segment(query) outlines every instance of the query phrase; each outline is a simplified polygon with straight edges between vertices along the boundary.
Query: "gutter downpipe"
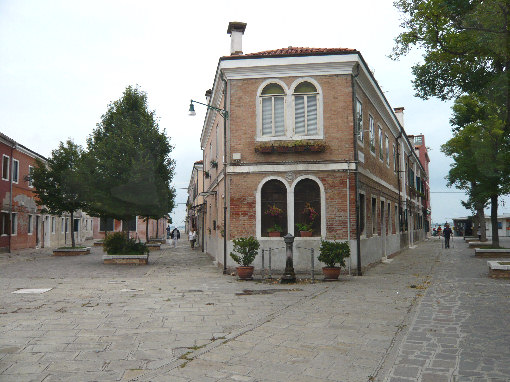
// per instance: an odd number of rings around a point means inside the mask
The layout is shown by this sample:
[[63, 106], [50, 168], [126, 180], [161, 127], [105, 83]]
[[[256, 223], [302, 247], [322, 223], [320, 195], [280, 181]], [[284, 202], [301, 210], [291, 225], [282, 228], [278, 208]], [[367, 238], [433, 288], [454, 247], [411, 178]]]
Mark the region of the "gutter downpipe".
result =
[[401, 182], [400, 161], [400, 147], [399, 140], [402, 136], [402, 132], [401, 130], [399, 134], [396, 138], [397, 154], [397, 174], [398, 188], [398, 192], [399, 198], [398, 196], [399, 212], [399, 235], [402, 231], [401, 229], [402, 225], [402, 215], [403, 213], [401, 197]]
[[11, 155], [10, 159], [11, 163], [9, 171], [10, 185], [10, 194], [9, 205], [10, 219], [9, 236], [8, 253], [11, 253], [11, 242], [12, 238], [13, 222], [13, 194], [12, 196], [13, 190], [13, 178], [12, 174], [14, 165], [13, 154], [14, 148], [16, 147], [16, 143], [14, 143], [11, 147]]
[[223, 147], [224, 151], [223, 155], [224, 187], [224, 195], [223, 199], [224, 209], [223, 223], [224, 227], [223, 244], [223, 252], [224, 261], [223, 274], [227, 274], [227, 267], [226, 263], [227, 259], [227, 120], [228, 116], [227, 107], [227, 81], [224, 74], [222, 72], [222, 79], [224, 87], [224, 108], [225, 112], [223, 116], [224, 122], [224, 143]]
[[356, 208], [356, 238], [357, 260], [357, 275], [362, 277], [361, 262], [361, 256], [360, 233], [360, 221], [359, 214], [360, 210], [359, 189], [359, 176], [358, 167], [359, 161], [358, 157], [357, 136], [358, 134], [356, 126], [356, 106], [355, 85], [355, 81], [359, 74], [359, 63], [356, 64], [357, 74], [351, 73], [352, 98], [353, 120], [353, 138], [354, 152], [355, 172], [354, 170], [355, 178]]

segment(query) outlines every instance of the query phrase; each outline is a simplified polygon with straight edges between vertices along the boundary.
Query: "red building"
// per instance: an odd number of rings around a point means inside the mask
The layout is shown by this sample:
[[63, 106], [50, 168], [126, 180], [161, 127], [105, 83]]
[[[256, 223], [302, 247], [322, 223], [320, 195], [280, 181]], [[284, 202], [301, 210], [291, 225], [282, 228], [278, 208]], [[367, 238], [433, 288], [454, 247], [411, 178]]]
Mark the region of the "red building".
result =
[[428, 155], [428, 151], [425, 142], [425, 138], [423, 134], [418, 135], [410, 135], [408, 136], [410, 140], [414, 141], [415, 151], [417, 156], [425, 171], [426, 177], [423, 177], [423, 193], [425, 197], [423, 199], [423, 204], [425, 220], [425, 231], [430, 233], [431, 219], [431, 213], [430, 196], [429, 173], [429, 165], [430, 159]]
[[41, 217], [41, 209], [37, 205], [33, 186], [29, 175], [35, 165], [36, 159], [45, 160], [44, 157], [0, 133], [1, 178], [0, 183], [1, 212], [0, 221], [0, 250], [5, 251], [26, 248], [34, 248], [41, 244], [41, 240], [44, 236], [44, 228]]

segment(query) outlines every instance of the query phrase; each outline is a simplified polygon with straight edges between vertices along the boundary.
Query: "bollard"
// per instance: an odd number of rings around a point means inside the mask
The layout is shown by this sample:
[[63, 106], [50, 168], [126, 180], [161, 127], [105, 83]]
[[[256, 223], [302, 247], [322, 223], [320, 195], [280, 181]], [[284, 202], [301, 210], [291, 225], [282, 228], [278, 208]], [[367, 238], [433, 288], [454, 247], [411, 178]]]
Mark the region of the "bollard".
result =
[[286, 246], [286, 267], [284, 273], [281, 278], [281, 283], [296, 283], [296, 278], [293, 265], [293, 249], [294, 235], [290, 234], [285, 235], [284, 239]]
[[273, 249], [269, 248], [268, 253], [269, 258], [268, 259], [268, 273], [269, 271], [268, 278], [271, 279], [272, 279], [271, 266], [272, 254], [272, 250]]
[[316, 282], [315, 281], [314, 272], [314, 248], [312, 248], [310, 249], [311, 253], [311, 267], [312, 283]]
[[265, 251], [263, 248], [261, 251], [262, 260], [261, 258], [262, 262], [262, 272], [261, 270], [262, 279], [264, 279], [265, 272], [264, 257]]

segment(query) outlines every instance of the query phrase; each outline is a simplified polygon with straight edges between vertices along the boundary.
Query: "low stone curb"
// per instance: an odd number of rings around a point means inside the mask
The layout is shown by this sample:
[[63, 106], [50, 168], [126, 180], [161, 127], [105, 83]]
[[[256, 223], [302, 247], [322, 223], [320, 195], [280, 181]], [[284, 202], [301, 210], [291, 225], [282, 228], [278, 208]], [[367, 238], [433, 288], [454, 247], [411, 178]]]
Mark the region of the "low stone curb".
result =
[[123, 264], [144, 265], [148, 265], [149, 255], [103, 255], [103, 264]]
[[87, 248], [73, 248], [57, 249], [53, 250], [53, 256], [72, 256], [85, 255], [90, 254], [90, 247], [85, 247]]

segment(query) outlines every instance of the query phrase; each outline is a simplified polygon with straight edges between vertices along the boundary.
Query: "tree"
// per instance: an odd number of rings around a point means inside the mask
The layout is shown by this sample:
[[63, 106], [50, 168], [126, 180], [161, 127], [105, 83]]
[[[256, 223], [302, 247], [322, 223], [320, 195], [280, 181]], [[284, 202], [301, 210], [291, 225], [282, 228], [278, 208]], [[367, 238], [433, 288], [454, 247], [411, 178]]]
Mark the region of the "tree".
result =
[[164, 131], [160, 132], [154, 111], [148, 110], [146, 93], [129, 85], [124, 92], [122, 98], [108, 105], [108, 109], [87, 141], [88, 152], [84, 157], [84, 175], [88, 180], [87, 198], [91, 213], [98, 215], [112, 217], [123, 221], [124, 231], [128, 228], [127, 221], [137, 216], [158, 219], [167, 215], [174, 207], [175, 190], [170, 185], [174, 172], [174, 162], [170, 157], [172, 147]]
[[[482, 144], [480, 149], [475, 150], [477, 160], [485, 160], [473, 169], [479, 172], [480, 184], [482, 195], [487, 189], [498, 190], [489, 197], [491, 204], [491, 222], [497, 245], [497, 208], [498, 196], [508, 192], [510, 166], [502, 169], [499, 165], [493, 166], [486, 159], [494, 155], [499, 158], [503, 157], [508, 153], [510, 145], [510, 47], [510, 3], [506, 0], [397, 0], [395, 4], [405, 17], [401, 26], [406, 30], [397, 37], [392, 57], [396, 59], [408, 53], [412, 47], [417, 46], [424, 50], [424, 61], [412, 67], [414, 78], [413, 84], [418, 96], [424, 99], [435, 97], [445, 100], [468, 95], [475, 97], [473, 101], [483, 106], [480, 111], [488, 114], [484, 131], [474, 131], [483, 126], [484, 118], [475, 118], [476, 122], [464, 131], [454, 132], [464, 136], [458, 139], [468, 145], [470, 137]], [[464, 171], [466, 166], [461, 165], [459, 171]], [[492, 139], [498, 135], [498, 143]], [[475, 116], [466, 114], [467, 119]], [[496, 174], [500, 176], [498, 181]]]
[[38, 198], [37, 203], [44, 206], [51, 213], [57, 215], [64, 213], [69, 213], [71, 221], [71, 237], [72, 247], [75, 247], [74, 226], [74, 212], [87, 206], [84, 201], [80, 196], [81, 180], [79, 176], [78, 168], [80, 164], [83, 151], [81, 147], [68, 140], [65, 144], [60, 142], [59, 147], [53, 151], [51, 156], [46, 163], [38, 160], [32, 174], [33, 183], [35, 188], [35, 193]]
[[[477, 211], [478, 222], [482, 225], [484, 221], [483, 210], [489, 200], [491, 204], [491, 220], [493, 236], [493, 245], [499, 246], [499, 239], [497, 223], [498, 196], [509, 192], [510, 176], [508, 169], [510, 159], [507, 142], [503, 139], [504, 135], [503, 120], [498, 106], [486, 98], [473, 95], [466, 95], [458, 98], [455, 102], [453, 108], [453, 116], [450, 121], [454, 128], [454, 137], [441, 147], [441, 151], [455, 159], [447, 177], [448, 184], [467, 191], [469, 199], [462, 204], [466, 207]], [[480, 230], [484, 234], [484, 225]]]

